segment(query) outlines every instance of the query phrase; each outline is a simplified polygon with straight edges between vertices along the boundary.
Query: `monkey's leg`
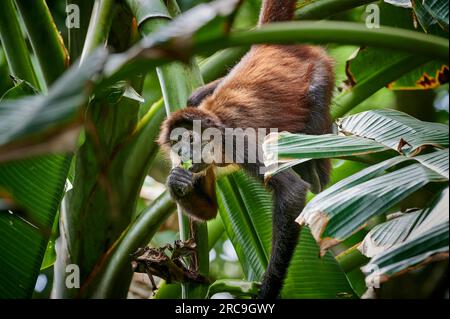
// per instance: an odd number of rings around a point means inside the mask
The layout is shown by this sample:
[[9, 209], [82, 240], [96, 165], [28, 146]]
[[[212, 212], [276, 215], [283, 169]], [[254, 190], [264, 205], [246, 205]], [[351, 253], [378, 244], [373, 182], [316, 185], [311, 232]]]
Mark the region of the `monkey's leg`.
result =
[[269, 182], [269, 186], [273, 191], [274, 200], [273, 219], [272, 251], [268, 267], [262, 285], [259, 297], [263, 299], [274, 299], [278, 297], [291, 259], [299, 237], [300, 227], [295, 221], [296, 218], [304, 208], [307, 189], [307, 185], [298, 175], [291, 171], [287, 171], [274, 176]]

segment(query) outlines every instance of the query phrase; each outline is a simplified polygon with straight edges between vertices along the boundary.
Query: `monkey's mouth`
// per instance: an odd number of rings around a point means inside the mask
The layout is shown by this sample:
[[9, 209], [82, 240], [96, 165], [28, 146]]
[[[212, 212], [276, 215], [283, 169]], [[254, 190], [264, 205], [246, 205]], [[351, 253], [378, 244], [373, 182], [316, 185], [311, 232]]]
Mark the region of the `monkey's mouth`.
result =
[[195, 174], [203, 172], [207, 170], [210, 165], [211, 164], [201, 163], [193, 163], [190, 169], [188, 170]]

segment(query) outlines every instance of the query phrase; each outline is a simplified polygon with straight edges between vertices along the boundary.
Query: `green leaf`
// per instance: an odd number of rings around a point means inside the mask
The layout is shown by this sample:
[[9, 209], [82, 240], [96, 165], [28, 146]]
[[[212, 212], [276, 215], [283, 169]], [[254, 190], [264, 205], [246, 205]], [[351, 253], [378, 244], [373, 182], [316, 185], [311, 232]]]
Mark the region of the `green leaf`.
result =
[[168, 284], [164, 281], [158, 288], [158, 290], [155, 296], [151, 299], [181, 299], [182, 297], [182, 291], [181, 284], [178, 283], [174, 284]]
[[449, 28], [449, 10], [448, 1], [442, 0], [430, 0], [424, 1], [412, 0], [413, 7], [416, 15], [422, 27], [426, 30], [429, 30], [436, 22], [443, 29], [448, 32]]
[[350, 298], [357, 298], [356, 294], [351, 287], [346, 276], [333, 256], [329, 252], [322, 257], [320, 257], [318, 246], [311, 234], [309, 228], [305, 227], [301, 230], [300, 241], [296, 249], [288, 271], [282, 291], [282, 298], [332, 299], [341, 298], [347, 299]]
[[[448, 187], [441, 195], [439, 199], [434, 206], [426, 210], [417, 212], [411, 217], [406, 215], [390, 222], [381, 225], [371, 231], [367, 236], [363, 251], [367, 253], [372, 253], [375, 255], [368, 264], [362, 269], [367, 276], [365, 281], [368, 285], [385, 282], [394, 276], [399, 275], [407, 271], [414, 269], [423, 264], [444, 259], [448, 259], [449, 241], [449, 219], [448, 212], [449, 190]], [[378, 244], [378, 249], [367, 248], [368, 242]], [[388, 241], [382, 236], [387, 236]], [[406, 238], [403, 234], [407, 234]]]
[[404, 76], [397, 80], [389, 84], [389, 89], [394, 90], [425, 90], [434, 89], [449, 82], [448, 73], [449, 68], [448, 65], [438, 61], [430, 61], [422, 66], [410, 72]]
[[[427, 146], [442, 148], [448, 146], [448, 126], [442, 124], [422, 122], [406, 114], [391, 110], [376, 110], [358, 114], [339, 120], [340, 132], [349, 136], [326, 135], [322, 136], [312, 136], [283, 133], [269, 136], [264, 143], [265, 160], [266, 166], [281, 163], [279, 167], [272, 167], [269, 174], [278, 172], [312, 158], [338, 157], [365, 150], [367, 154], [372, 145], [380, 147], [377, 151], [384, 150], [388, 147], [407, 156], [399, 156], [375, 165], [337, 183], [314, 198], [306, 207], [297, 220], [301, 224], [309, 225], [315, 238], [319, 242], [322, 252], [344, 240], [364, 226], [365, 222], [374, 216], [384, 213], [392, 207], [427, 184], [433, 182], [448, 182], [449, 153], [447, 148], [412, 158]], [[391, 172], [387, 171], [402, 163], [410, 165]], [[279, 151], [278, 159], [269, 152]], [[410, 163], [416, 161], [415, 165]]]
[[441, 194], [439, 201], [435, 205], [430, 208], [403, 213], [389, 221], [379, 225], [372, 229], [366, 236], [364, 240], [359, 247], [359, 250], [368, 257], [376, 257], [387, 250], [402, 245], [405, 241], [416, 238], [427, 232], [431, 229], [442, 224], [448, 223], [449, 219], [448, 208], [449, 188]]
[[[170, 46], [180, 41], [183, 42], [189, 39], [195, 43], [199, 43], [223, 36], [229, 18], [235, 11], [239, 3], [239, 0], [232, 0], [228, 1], [216, 1], [206, 4], [202, 4], [192, 9], [175, 19], [164, 27], [159, 29], [150, 36], [146, 37], [128, 51], [124, 53], [111, 56], [105, 68], [106, 76], [115, 79], [122, 78], [125, 73], [128, 74], [147, 70], [153, 66], [148, 64], [148, 56], [154, 62], [154, 66], [160, 65], [170, 60], [174, 60], [173, 54], [168, 51], [171, 51]], [[193, 53], [191, 45], [186, 43], [187, 47], [174, 49], [177, 53], [176, 59], [186, 61], [190, 59]], [[153, 7], [150, 2], [148, 8], [141, 12], [143, 17], [141, 23], [145, 22], [145, 18], [150, 12], [155, 12], [159, 18], [164, 18], [160, 10], [156, 10], [157, 6]], [[135, 1], [128, 1], [132, 3]]]
[[398, 79], [424, 64], [430, 60], [426, 55], [419, 56], [411, 55], [407, 55], [402, 58], [397, 59], [394, 57], [381, 66], [354, 86], [349, 90], [345, 90], [334, 99], [332, 105], [332, 115], [335, 119], [344, 115], [350, 112], [360, 104], [361, 104], [373, 95], [394, 81]]
[[303, 135], [284, 132], [269, 135], [265, 140], [263, 147], [265, 158], [265, 166], [269, 168], [265, 175], [268, 177], [287, 169], [312, 159], [352, 156], [370, 154], [386, 151], [388, 148], [380, 143], [366, 138], [355, 136], [342, 136], [330, 134], [322, 135]]
[[[62, 195], [70, 161], [70, 157], [54, 156], [45, 156], [22, 161], [10, 162], [6, 164], [0, 165], [0, 188], [7, 192], [12, 198], [13, 202], [19, 205], [18, 209], [10, 208], [11, 214], [7, 212], [1, 216], [9, 216], [9, 228], [0, 230], [7, 235], [16, 236], [3, 247], [12, 251], [25, 251], [20, 245], [26, 245], [27, 256], [17, 256], [23, 260], [23, 268], [28, 272], [17, 275], [16, 259], [7, 260], [8, 252], [4, 251], [0, 252], [0, 258], [5, 259], [6, 265], [2, 268], [9, 280], [8, 284], [23, 288], [22, 292], [13, 289], [10, 293], [16, 298], [31, 296], [38, 273], [39, 268], [44, 269], [52, 265], [56, 259], [55, 244], [58, 233], [59, 219], [55, 215], [59, 207], [59, 201]], [[6, 98], [13, 99], [24, 96], [38, 94], [27, 82], [15, 79], [16, 86], [6, 94]], [[49, 218], [43, 221], [35, 215], [41, 211]], [[11, 229], [15, 229], [18, 233], [11, 233]], [[19, 218], [19, 223], [14, 219]], [[27, 198], [35, 196], [38, 198]], [[1, 297], [4, 292], [0, 292]]]
[[449, 179], [449, 149], [445, 149], [439, 151], [415, 157], [414, 159], [418, 161], [423, 165], [433, 170], [443, 176], [447, 179]]
[[[73, 297], [78, 294], [85, 296], [92, 296], [99, 279], [103, 273], [105, 258], [130, 222], [135, 211], [137, 198], [147, 170], [139, 166], [143, 161], [147, 166], [149, 159], [147, 152], [145, 157], [136, 158], [135, 149], [130, 149], [134, 130], [137, 124], [140, 104], [136, 101], [128, 98], [122, 98], [115, 96], [118, 87], [114, 87], [112, 95], [102, 91], [103, 95], [97, 94], [84, 113], [85, 133], [83, 144], [79, 148], [76, 155], [76, 163], [73, 187], [66, 195], [66, 209], [62, 211], [62, 218], [66, 221], [61, 228], [62, 233], [57, 265], [64, 263], [74, 263], [80, 267], [81, 290], [69, 289], [64, 285], [65, 271], [64, 264], [54, 268], [58, 278], [54, 287], [54, 295], [63, 298]], [[113, 282], [114, 288], [109, 292], [113, 297], [125, 297], [129, 284], [129, 276], [124, 276]], [[129, 83], [139, 89], [141, 83], [141, 78], [132, 77]], [[151, 152], [151, 134], [144, 150]], [[60, 257], [68, 254], [68, 258]], [[99, 178], [103, 181], [99, 184]]]
[[35, 56], [39, 62], [40, 68], [47, 84], [48, 85], [52, 84], [66, 69], [69, 63], [69, 58], [68, 53], [64, 45], [63, 39], [54, 21], [51, 13], [47, 5], [45, 0], [28, 1], [26, 0], [15, 0], [15, 4], [18, 9], [29, 40], [33, 49]]
[[[412, 54], [398, 51], [382, 49], [371, 47], [363, 47], [356, 52], [347, 62], [346, 71], [349, 83], [354, 86], [384, 69], [388, 69], [392, 65], [411, 56]], [[448, 76], [445, 76], [449, 66], [441, 61], [434, 60], [412, 70], [403, 76], [388, 84], [389, 89], [396, 90], [417, 90], [432, 89], [448, 82]], [[418, 31], [411, 8], [397, 8], [382, 2], [378, 4], [380, 12], [380, 19], [382, 25], [406, 29], [413, 31]]]
[[20, 209], [13, 209], [12, 213], [2, 212], [0, 216], [0, 231], [2, 238], [0, 249], [0, 298], [24, 298], [31, 297], [42, 262], [56, 213], [60, 203], [70, 162], [67, 157], [59, 156], [48, 156], [27, 160], [17, 161], [0, 165], [0, 189], [11, 196]]
[[41, 267], [41, 271], [48, 268], [54, 265], [57, 256], [56, 249], [56, 242], [59, 236], [60, 236], [59, 229], [59, 224], [60, 218], [59, 211], [55, 216], [50, 236], [47, 243], [46, 251], [45, 251]]
[[15, 85], [15, 86], [4, 93], [0, 98], [0, 103], [4, 100], [12, 100], [20, 98], [24, 96], [30, 95], [34, 95], [38, 94], [38, 91], [29, 83], [23, 80], [18, 79], [14, 79]]
[[[346, 69], [347, 79], [352, 88], [360, 83], [363, 83], [374, 76], [374, 74], [381, 73], [400, 63], [406, 59], [411, 58], [409, 54], [391, 50], [371, 48], [361, 48], [347, 62]], [[404, 75], [387, 84], [387, 87], [392, 90], [427, 90], [436, 88], [444, 84], [448, 83], [448, 65], [440, 61], [433, 60], [411, 70]]]
[[361, 252], [361, 253], [370, 258], [396, 245], [396, 244], [404, 242], [418, 221], [422, 219], [425, 211], [419, 210], [403, 213], [395, 218], [377, 226], [368, 233], [361, 244], [358, 248]]
[[220, 214], [224, 224], [227, 234], [235, 249], [243, 268], [246, 280], [255, 281], [261, 280], [267, 267], [270, 254], [270, 245], [272, 225], [272, 203], [270, 195], [258, 182], [246, 176], [244, 172], [238, 172], [231, 175], [226, 178], [222, 178], [217, 181], [217, 196]]
[[0, 40], [7, 59], [10, 72], [17, 77], [25, 80], [32, 84], [35, 87], [39, 87], [39, 84], [27, 46], [27, 42], [22, 32], [19, 19], [20, 18], [16, 10], [13, 0], [5, 0], [0, 3]]
[[0, 106], [0, 162], [8, 160], [32, 156], [50, 152], [61, 152], [74, 149], [76, 136], [68, 136], [62, 133], [74, 133], [74, 128], [80, 123], [80, 106], [87, 102], [92, 90], [92, 86], [90, 82], [101, 69], [106, 57], [106, 51], [100, 49], [87, 61], [80, 68], [74, 67], [63, 75], [55, 84], [46, 96], [34, 96], [11, 101], [1, 101]]
[[444, 260], [448, 259], [448, 254], [449, 248], [448, 244], [449, 240], [449, 223], [447, 222], [432, 229], [428, 232], [419, 237], [414, 240], [409, 240], [402, 245], [387, 251], [379, 255], [362, 269], [366, 275], [366, 283], [369, 285], [374, 282], [385, 282], [395, 275], [414, 269], [421, 265], [435, 261]]
[[347, 63], [348, 59], [351, 58], [358, 49], [358, 46], [341, 45], [337, 45], [329, 48], [327, 48], [327, 53], [332, 57], [335, 62], [335, 69], [334, 67], [336, 77], [335, 82], [336, 87], [340, 88], [343, 86], [346, 88], [348, 86], [342, 83], [347, 79], [346, 71]]
[[286, 133], [272, 135], [273, 139], [278, 139], [278, 143], [273, 143], [270, 137], [267, 140], [267, 154], [270, 154], [270, 151], [278, 149], [278, 154], [282, 161], [292, 159], [313, 159], [334, 157], [338, 157], [368, 154], [387, 150], [387, 148], [379, 143], [368, 140], [362, 137], [354, 136], [347, 137], [330, 134], [322, 135], [305, 135]]
[[[308, 224], [312, 229], [313, 235], [319, 243], [322, 251], [344, 240], [361, 228], [367, 220], [374, 216], [384, 213], [389, 209], [430, 182], [445, 182], [449, 180], [420, 164], [413, 164], [378, 177], [374, 177], [400, 160], [391, 159], [387, 161], [364, 170], [333, 186], [313, 199], [305, 208], [297, 220], [301, 224]], [[343, 189], [337, 192], [339, 188]]]
[[[239, 171], [226, 179], [222, 178], [218, 182], [219, 186], [217, 190], [218, 195], [219, 209], [227, 234], [234, 246], [245, 274], [246, 280], [261, 280], [267, 266], [271, 244], [271, 238], [272, 202], [270, 194], [265, 190], [261, 184], [248, 177], [245, 173]], [[346, 298], [355, 296], [343, 272], [333, 257], [329, 254], [321, 259], [319, 255], [319, 248], [306, 227], [302, 233], [286, 278], [286, 284], [282, 291], [282, 298]]]
[[406, 8], [413, 8], [416, 16], [424, 30], [428, 31], [431, 27], [437, 23], [443, 29], [448, 32], [449, 18], [449, 12], [448, 1], [444, 0], [429, 0], [425, 1], [413, 0], [385, 0], [385, 2], [401, 7]]
[[5, 55], [3, 49], [4, 48], [0, 49], [0, 94], [4, 94], [7, 90], [13, 87], [13, 82], [10, 73], [8, 65], [6, 61]]
[[222, 279], [214, 282], [208, 289], [207, 298], [211, 298], [214, 294], [220, 293], [227, 292], [236, 297], [256, 297], [259, 292], [260, 284], [257, 282], [250, 282], [238, 280], [226, 279]]
[[429, 146], [440, 148], [448, 148], [448, 143], [449, 129], [447, 125], [420, 121], [404, 113], [393, 110], [386, 109], [382, 110], [375, 110], [361, 113], [341, 119], [338, 123], [340, 130], [345, 134], [350, 134], [374, 140], [384, 145], [405, 155], [412, 156], [416, 155], [422, 151], [424, 147]]

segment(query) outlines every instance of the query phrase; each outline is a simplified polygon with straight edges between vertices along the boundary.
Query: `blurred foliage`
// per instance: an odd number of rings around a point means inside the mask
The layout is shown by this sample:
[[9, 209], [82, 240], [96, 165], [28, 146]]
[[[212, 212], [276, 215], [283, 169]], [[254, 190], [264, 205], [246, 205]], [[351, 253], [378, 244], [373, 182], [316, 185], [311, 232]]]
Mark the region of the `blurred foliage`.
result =
[[[131, 279], [130, 248], [148, 244], [156, 248], [172, 242], [181, 235], [172, 204], [160, 184], [146, 179], [147, 173], [163, 184], [170, 166], [166, 156], [159, 153], [155, 143], [161, 121], [165, 118], [164, 106], [183, 107], [189, 91], [202, 82], [198, 75], [186, 75], [180, 62], [162, 65], [175, 59], [199, 63], [203, 80], [210, 81], [225, 74], [248, 48], [229, 48], [222, 31], [230, 15], [234, 17], [231, 33], [247, 36], [247, 45], [253, 42], [253, 30], [259, 15], [261, 0], [245, 0], [237, 12], [230, 9], [223, 17], [212, 6], [205, 6], [212, 19], [196, 19], [202, 15], [187, 11], [200, 4], [214, 2], [202, 0], [145, 0], [140, 5], [160, 7], [167, 2], [171, 16], [183, 12], [187, 20], [172, 24], [166, 20], [159, 28], [137, 26], [124, 2], [103, 13], [106, 19], [91, 25], [93, 33], [86, 32], [95, 0], [72, 0], [67, 2], [80, 4], [82, 28], [67, 30], [65, 1], [46, 0], [53, 20], [35, 28], [36, 32], [47, 30], [49, 45], [70, 53], [72, 67], [53, 83], [45, 81], [45, 76], [60, 60], [55, 50], [38, 50], [33, 44], [33, 33], [27, 33], [27, 14], [1, 12], [20, 25], [19, 33], [0, 27], [2, 39], [15, 39], [18, 50], [7, 41], [0, 45], [0, 95], [6, 99], [0, 102], [0, 171], [1, 239], [7, 242], [0, 248], [0, 297], [21, 297], [48, 298], [53, 287], [53, 297], [126, 296]], [[386, 48], [380, 39], [379, 46], [359, 46], [349, 33], [349, 45], [326, 43], [325, 47], [336, 62], [336, 82], [335, 103], [345, 104], [347, 116], [371, 110], [393, 109], [407, 113], [421, 120], [448, 125], [448, 61], [435, 60], [436, 52], [425, 58], [416, 52], [402, 52]], [[221, 220], [209, 224], [209, 255], [201, 255], [209, 264], [211, 282], [218, 281], [214, 287], [247, 298], [242, 292], [250, 280], [260, 281], [270, 249], [270, 202], [265, 191], [242, 174], [221, 178]], [[345, 298], [361, 296], [366, 292], [365, 274], [359, 268], [368, 262], [354, 249], [369, 233], [400, 207], [396, 206], [367, 221], [363, 228], [349, 236], [321, 259], [317, 256], [319, 248], [308, 234], [301, 236], [282, 297], [326, 297]], [[448, 13], [440, 0], [433, 0], [425, 5], [414, 0], [412, 8], [395, 7], [382, 1], [374, 1], [381, 9], [381, 25], [410, 30], [419, 48], [425, 39], [448, 39]], [[385, 282], [377, 292], [378, 298], [442, 297], [448, 289], [443, 280], [448, 274], [448, 260], [443, 260]], [[369, 1], [299, 0], [298, 16], [363, 24], [367, 18], [366, 5]], [[387, 158], [371, 155], [334, 159], [330, 189]], [[65, 264], [70, 263], [69, 257], [83, 268], [82, 290], [65, 294]], [[430, 199], [440, 193], [441, 187], [426, 186], [400, 203], [407, 208], [415, 208], [422, 198]], [[181, 297], [180, 286], [160, 283], [161, 287], [155, 298]], [[78, 68], [77, 61], [85, 47], [86, 52], [107, 44], [113, 53], [99, 49]], [[193, 47], [173, 47], [181, 34], [193, 38]], [[264, 37], [268, 41], [278, 41], [281, 32]], [[118, 274], [124, 274], [118, 281], [107, 282]], [[58, 30], [48, 31], [54, 21]], [[369, 82], [361, 91], [360, 83]], [[64, 43], [56, 43], [60, 34]], [[107, 19], [114, 22], [110, 30]], [[151, 222], [153, 229], [143, 227]], [[55, 245], [58, 256], [55, 264]]]

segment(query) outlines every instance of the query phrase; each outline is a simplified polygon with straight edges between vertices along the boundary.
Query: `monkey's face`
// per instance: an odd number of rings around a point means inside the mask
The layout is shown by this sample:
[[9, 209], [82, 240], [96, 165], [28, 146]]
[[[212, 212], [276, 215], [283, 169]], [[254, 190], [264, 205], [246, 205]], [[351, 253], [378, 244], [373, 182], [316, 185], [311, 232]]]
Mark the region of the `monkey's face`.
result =
[[217, 156], [218, 146], [214, 139], [206, 138], [203, 137], [199, 134], [191, 130], [184, 133], [178, 140], [172, 142], [171, 147], [171, 159], [174, 166], [181, 166], [185, 169], [197, 174], [205, 173], [208, 168], [214, 165], [219, 165], [222, 160], [221, 153]]

